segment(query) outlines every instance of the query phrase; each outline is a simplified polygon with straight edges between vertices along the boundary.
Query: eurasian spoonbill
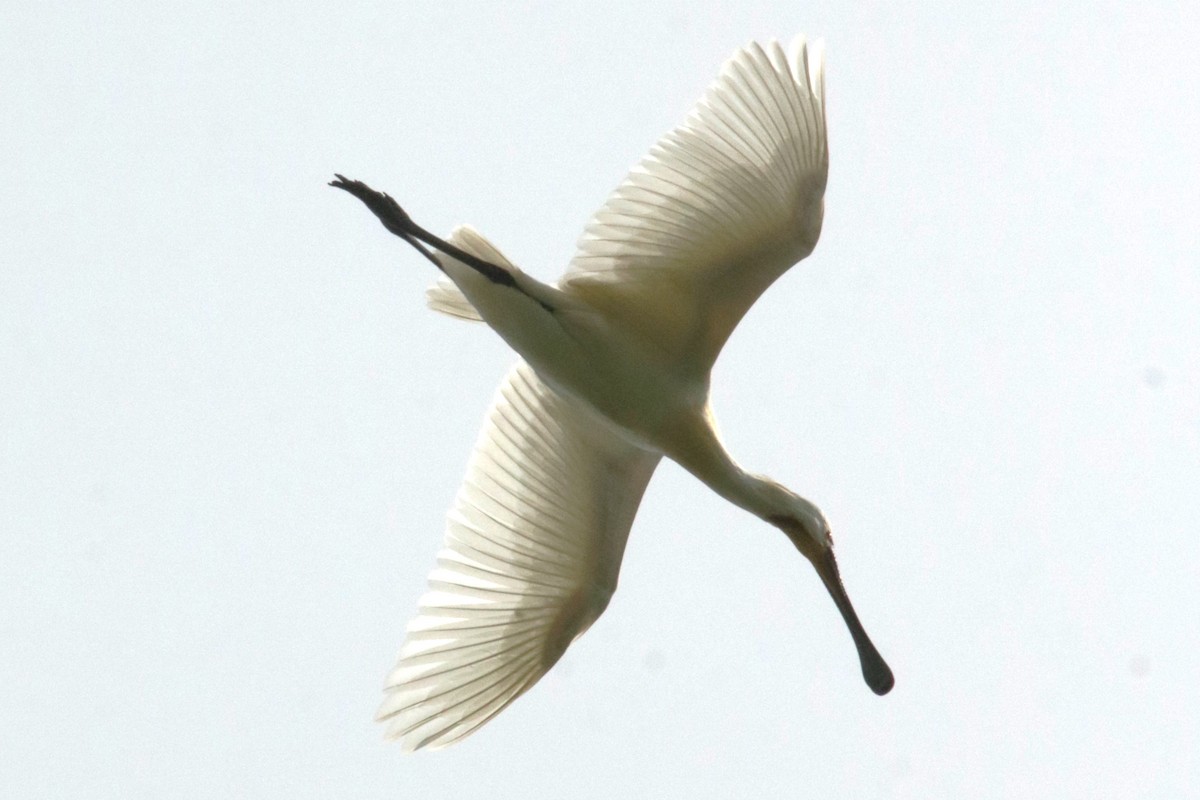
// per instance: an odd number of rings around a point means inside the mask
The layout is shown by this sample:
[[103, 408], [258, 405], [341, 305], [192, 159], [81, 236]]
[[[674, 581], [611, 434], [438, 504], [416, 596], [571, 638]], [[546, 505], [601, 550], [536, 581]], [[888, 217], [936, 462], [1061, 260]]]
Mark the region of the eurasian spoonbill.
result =
[[750, 45], [734, 55], [682, 125], [660, 139], [588, 224], [564, 276], [553, 287], [529, 277], [472, 228], [461, 226], [446, 241], [419, 227], [391, 197], [340, 175], [330, 184], [359, 198], [390, 230], [435, 264], [445, 276], [427, 293], [430, 307], [461, 318], [483, 320], [522, 356], [498, 389], [448, 519], [444, 545], [388, 683], [378, 717], [407, 749], [445, 747], [473, 733], [539, 680], [606, 608], [616, 584], [627, 536], [648, 480], [663, 454], [679, 463], [719, 495], [780, 529], [812, 564], [849, 628], [868, 687], [881, 696], [893, 688], [893, 675], [863, 629], [842, 585], [827, 521], [817, 506], [770, 479], [745, 472], [720, 444], [709, 402], [709, 377], [716, 357], [739, 320], [767, 287], [814, 248], [822, 226], [828, 160], [822, 51], [798, 38], [787, 52], [777, 43]]

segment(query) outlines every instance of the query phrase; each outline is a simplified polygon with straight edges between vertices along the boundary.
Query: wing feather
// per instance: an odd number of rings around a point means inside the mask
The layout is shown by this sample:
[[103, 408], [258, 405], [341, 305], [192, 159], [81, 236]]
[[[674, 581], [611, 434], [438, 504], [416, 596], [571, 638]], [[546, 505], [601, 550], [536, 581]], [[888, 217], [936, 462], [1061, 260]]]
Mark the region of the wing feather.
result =
[[763, 290], [814, 247], [820, 231], [828, 166], [822, 60], [818, 47], [811, 56], [803, 39], [797, 39], [788, 55], [778, 43], [750, 45], [734, 55], [683, 124], [663, 137], [631, 172], [586, 227], [576, 254], [559, 285], [620, 321], [623, 328], [657, 345], [677, 362], [707, 372], [734, 327]]
[[587, 411], [543, 384], [527, 364], [515, 366], [497, 393], [448, 521], [445, 542], [416, 619], [410, 625], [396, 666], [389, 676], [378, 718], [388, 723], [388, 737], [401, 739], [405, 749], [440, 748], [460, 740], [486, 723], [545, 674], [566, 649], [603, 611], [612, 594], [633, 515], [660, 456], [629, 445], [594, 420]]

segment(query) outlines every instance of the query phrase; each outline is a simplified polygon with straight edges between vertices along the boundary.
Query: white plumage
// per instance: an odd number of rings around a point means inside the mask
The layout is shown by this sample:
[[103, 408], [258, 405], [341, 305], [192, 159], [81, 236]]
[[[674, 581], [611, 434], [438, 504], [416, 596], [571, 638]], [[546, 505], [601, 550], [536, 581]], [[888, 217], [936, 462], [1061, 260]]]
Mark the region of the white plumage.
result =
[[534, 683], [558, 660], [565, 648], [601, 614], [616, 586], [617, 572], [637, 505], [660, 456], [633, 446], [601, 429], [590, 412], [546, 387], [527, 364], [517, 364], [500, 387], [485, 423], [448, 521], [445, 543], [418, 616], [411, 624], [398, 663], [387, 679], [388, 692], [378, 716], [388, 721], [388, 732], [412, 748], [447, 745], [474, 731]]
[[567, 271], [556, 287], [543, 284], [524, 274], [476, 231], [462, 226], [445, 242], [416, 226], [391, 198], [341, 176], [334, 184], [361, 198], [389, 228], [437, 263], [446, 276], [428, 291], [429, 306], [455, 317], [485, 321], [523, 356], [497, 391], [449, 518], [442, 552], [388, 683], [379, 717], [407, 749], [445, 747], [474, 732], [535, 683], [603, 612], [615, 588], [628, 533], [649, 477], [663, 454], [677, 461], [723, 497], [779, 527], [814, 565], [851, 630], [868, 684], [880, 695], [891, 689], [893, 677], [859, 623], [840, 581], [827, 522], [816, 506], [768, 479], [745, 472], [727, 455], [717, 436], [708, 402], [709, 371], [728, 336], [762, 291], [813, 249], [820, 233], [828, 163], [822, 57], [797, 39], [787, 55], [777, 43], [749, 46], [733, 56], [683, 125], [663, 137], [589, 222]]

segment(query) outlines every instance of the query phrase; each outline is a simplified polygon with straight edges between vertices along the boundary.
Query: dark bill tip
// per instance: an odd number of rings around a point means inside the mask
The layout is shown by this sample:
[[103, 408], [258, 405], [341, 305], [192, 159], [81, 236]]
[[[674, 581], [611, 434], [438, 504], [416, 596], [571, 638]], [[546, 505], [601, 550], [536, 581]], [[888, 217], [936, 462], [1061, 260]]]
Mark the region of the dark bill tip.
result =
[[874, 693], [881, 696], [891, 691], [895, 682], [893, 673], [871, 641], [860, 622], [841, 581], [840, 574], [832, 549], [828, 549], [811, 560], [813, 564], [842, 616], [856, 647], [864, 680]]
[[882, 696], [887, 694], [893, 689], [895, 682], [893, 673], [877, 651], [873, 651], [873, 658], [867, 657], [860, 651], [860, 660], [863, 676], [870, 689], [877, 695]]

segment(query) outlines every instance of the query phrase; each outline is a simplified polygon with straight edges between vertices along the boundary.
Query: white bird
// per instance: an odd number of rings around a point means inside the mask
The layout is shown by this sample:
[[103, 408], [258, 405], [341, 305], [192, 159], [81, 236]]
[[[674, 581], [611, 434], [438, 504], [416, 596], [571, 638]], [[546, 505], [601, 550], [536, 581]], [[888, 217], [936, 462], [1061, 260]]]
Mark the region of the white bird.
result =
[[522, 356], [498, 389], [448, 520], [443, 548], [387, 684], [378, 717], [406, 750], [447, 747], [474, 732], [537, 682], [604, 610], [613, 594], [630, 527], [650, 477], [663, 454], [679, 463], [721, 496], [782, 530], [815, 568], [852, 634], [866, 683], [881, 696], [893, 688], [893, 675], [861, 626], [840, 579], [828, 523], [817, 506], [765, 477], [746, 473], [722, 447], [709, 403], [710, 370], [728, 336], [762, 291], [814, 248], [821, 230], [828, 165], [822, 52], [798, 38], [786, 52], [778, 43], [748, 45], [733, 56], [682, 125], [661, 138], [588, 224], [566, 273], [554, 287], [529, 277], [472, 228], [460, 226], [446, 242], [418, 226], [391, 197], [340, 175], [330, 184], [358, 197], [386, 226], [437, 265], [446, 276], [428, 292], [431, 307], [461, 318], [483, 320]]

